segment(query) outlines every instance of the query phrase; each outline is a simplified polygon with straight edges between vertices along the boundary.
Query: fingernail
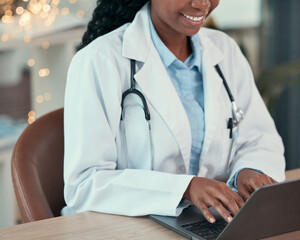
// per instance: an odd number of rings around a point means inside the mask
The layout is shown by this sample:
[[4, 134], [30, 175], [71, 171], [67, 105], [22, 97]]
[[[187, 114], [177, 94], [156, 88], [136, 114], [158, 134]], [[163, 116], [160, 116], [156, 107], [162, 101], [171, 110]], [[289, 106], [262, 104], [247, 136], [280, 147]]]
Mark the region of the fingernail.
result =
[[211, 218], [209, 218], [209, 221], [212, 223], [216, 222], [215, 221], [215, 219]]
[[231, 222], [233, 218], [230, 216], [228, 217], [227, 218], [228, 222]]

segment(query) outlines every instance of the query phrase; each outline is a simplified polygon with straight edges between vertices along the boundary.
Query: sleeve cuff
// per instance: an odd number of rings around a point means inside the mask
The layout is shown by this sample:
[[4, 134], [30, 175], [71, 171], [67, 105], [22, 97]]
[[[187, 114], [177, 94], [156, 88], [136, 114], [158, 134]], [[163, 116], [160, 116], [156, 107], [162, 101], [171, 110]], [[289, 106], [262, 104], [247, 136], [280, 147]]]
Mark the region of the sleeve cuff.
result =
[[248, 169], [256, 171], [262, 174], [264, 174], [263, 172], [257, 169], [249, 168], [242, 168], [244, 169], [239, 169], [227, 182], [227, 184], [233, 191], [238, 192], [237, 185], [237, 177], [240, 172], [241, 171], [245, 169]]

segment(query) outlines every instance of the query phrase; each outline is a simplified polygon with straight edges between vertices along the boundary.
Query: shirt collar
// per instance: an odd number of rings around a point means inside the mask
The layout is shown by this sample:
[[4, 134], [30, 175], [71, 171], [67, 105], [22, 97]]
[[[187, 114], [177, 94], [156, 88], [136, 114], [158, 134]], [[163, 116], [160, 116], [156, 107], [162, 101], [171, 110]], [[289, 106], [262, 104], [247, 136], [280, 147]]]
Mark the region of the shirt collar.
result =
[[[179, 61], [173, 53], [167, 48], [158, 35], [155, 29], [151, 19], [151, 15], [149, 13], [149, 20], [151, 37], [154, 45], [156, 48], [160, 56], [165, 67], [167, 68], [175, 61]], [[193, 52], [192, 55], [187, 58], [185, 62], [188, 68], [192, 68], [193, 66], [197, 67], [200, 72], [201, 70], [201, 54], [202, 48], [200, 40], [198, 34], [194, 34], [190, 39]]]
[[192, 65], [198, 67], [198, 68], [200, 72], [202, 68], [201, 65], [202, 67], [201, 61], [202, 63], [202, 48], [199, 36], [197, 35], [199, 34], [196, 34], [191, 37], [191, 41], [193, 52], [193, 56]]

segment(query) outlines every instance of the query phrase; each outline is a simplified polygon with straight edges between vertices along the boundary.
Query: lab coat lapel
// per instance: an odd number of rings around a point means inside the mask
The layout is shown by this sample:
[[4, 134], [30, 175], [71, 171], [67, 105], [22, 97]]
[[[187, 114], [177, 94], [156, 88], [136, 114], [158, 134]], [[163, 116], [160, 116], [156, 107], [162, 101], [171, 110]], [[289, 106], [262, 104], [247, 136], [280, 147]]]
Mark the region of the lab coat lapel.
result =
[[[205, 136], [201, 154], [200, 164], [203, 163], [207, 156], [208, 151], [212, 142], [218, 119], [219, 119], [220, 111], [222, 111], [220, 104], [220, 91], [222, 88], [222, 80], [216, 71], [215, 66], [223, 59], [223, 55], [220, 51], [202, 31], [200, 31], [199, 36], [203, 47], [202, 64], [203, 83], [204, 89], [205, 118]], [[199, 175], [203, 176], [206, 174], [207, 170], [204, 166], [200, 167], [200, 171]], [[207, 161], [212, 161], [215, 159], [210, 159]]]
[[147, 99], [152, 105], [152, 106], [160, 115], [165, 121], [168, 126], [173, 133], [180, 149], [186, 168], [188, 171], [190, 158], [191, 144], [191, 134], [189, 121], [181, 101], [157, 52], [153, 47], [148, 58], [139, 72], [135, 76], [137, 82]]

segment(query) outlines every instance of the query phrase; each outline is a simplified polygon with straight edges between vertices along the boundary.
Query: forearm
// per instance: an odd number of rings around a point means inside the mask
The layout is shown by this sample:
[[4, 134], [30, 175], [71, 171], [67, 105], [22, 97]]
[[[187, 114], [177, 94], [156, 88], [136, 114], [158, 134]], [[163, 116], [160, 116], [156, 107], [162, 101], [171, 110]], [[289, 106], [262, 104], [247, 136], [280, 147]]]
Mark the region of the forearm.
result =
[[[132, 216], [136, 216], [152, 214], [156, 214], [174, 216], [179, 215], [182, 210], [178, 205], [182, 198], [184, 192], [193, 176], [164, 173], [155, 171], [130, 169], [120, 170], [104, 170], [89, 169], [87, 173], [81, 177], [67, 179], [65, 187], [65, 195], [67, 204], [77, 212], [86, 211], [88, 210], [93, 211]], [[73, 181], [70, 179], [76, 179]]]

